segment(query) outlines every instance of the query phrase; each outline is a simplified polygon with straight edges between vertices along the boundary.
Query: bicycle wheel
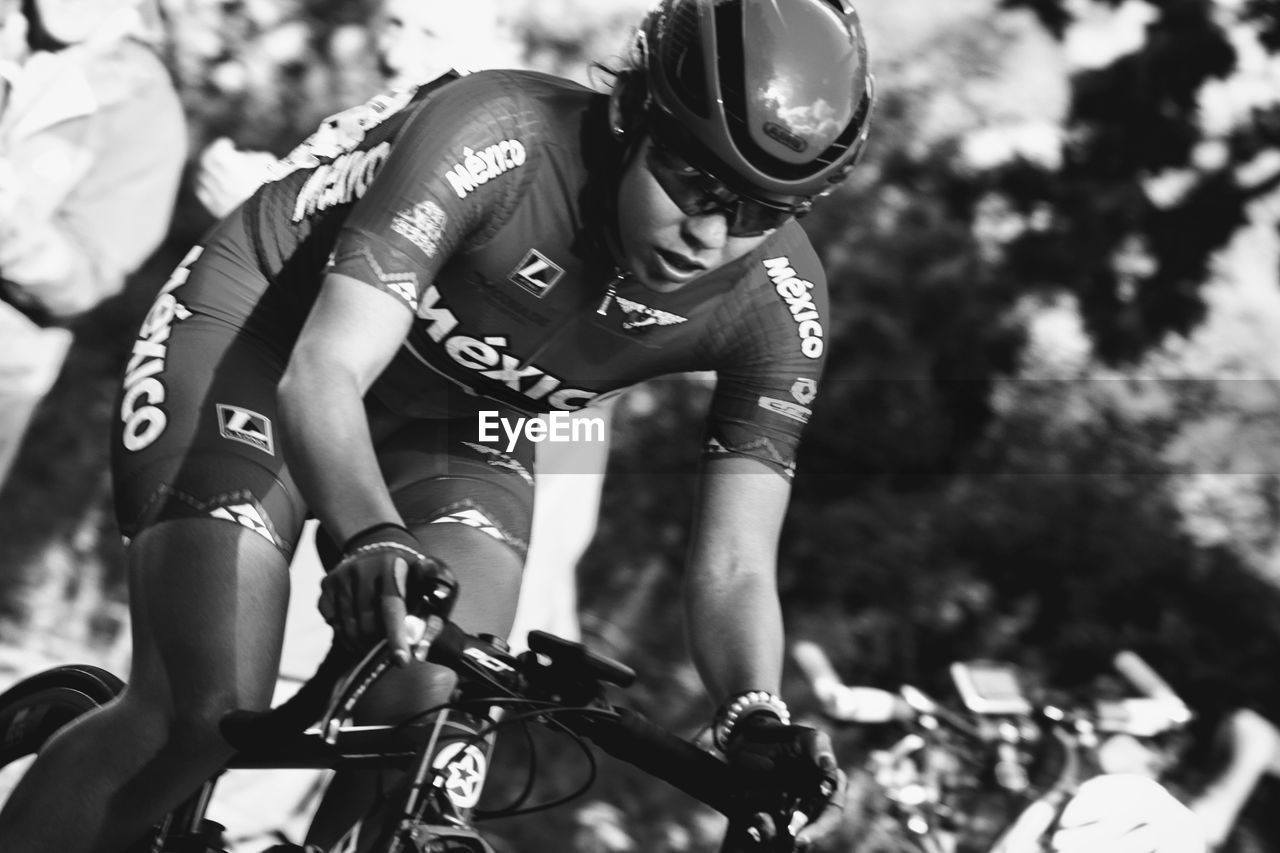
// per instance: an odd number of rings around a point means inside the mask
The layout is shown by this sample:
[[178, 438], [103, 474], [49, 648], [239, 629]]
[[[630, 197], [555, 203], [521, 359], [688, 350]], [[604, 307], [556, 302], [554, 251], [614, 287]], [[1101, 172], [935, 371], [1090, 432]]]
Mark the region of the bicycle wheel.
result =
[[0, 696], [0, 802], [4, 801], [26, 768], [26, 758], [33, 756], [62, 727], [82, 714], [108, 702], [122, 690], [123, 682], [110, 672], [90, 665], [66, 665], [39, 673], [21, 681]]

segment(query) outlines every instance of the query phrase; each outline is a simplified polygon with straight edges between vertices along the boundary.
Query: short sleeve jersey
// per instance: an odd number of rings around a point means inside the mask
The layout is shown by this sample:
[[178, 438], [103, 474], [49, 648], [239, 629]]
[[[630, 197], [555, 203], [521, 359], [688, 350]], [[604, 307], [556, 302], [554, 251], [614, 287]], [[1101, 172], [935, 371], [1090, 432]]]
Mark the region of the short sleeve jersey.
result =
[[668, 294], [652, 291], [617, 267], [607, 247], [611, 195], [624, 160], [607, 127], [607, 97], [547, 74], [492, 70], [421, 90], [386, 95], [336, 117], [279, 164], [277, 178], [246, 205], [247, 231], [271, 289], [284, 288], [298, 311], [311, 304], [322, 265], [391, 294], [415, 315], [412, 331], [372, 391], [390, 410], [417, 417], [461, 417], [496, 406], [531, 414], [580, 408], [649, 377], [692, 371], [715, 371], [717, 381], [705, 441], [708, 455], [747, 454], [790, 476], [798, 440], [815, 398], [825, 350], [828, 307], [825, 276], [805, 233], [792, 221], [769, 236], [755, 251]]

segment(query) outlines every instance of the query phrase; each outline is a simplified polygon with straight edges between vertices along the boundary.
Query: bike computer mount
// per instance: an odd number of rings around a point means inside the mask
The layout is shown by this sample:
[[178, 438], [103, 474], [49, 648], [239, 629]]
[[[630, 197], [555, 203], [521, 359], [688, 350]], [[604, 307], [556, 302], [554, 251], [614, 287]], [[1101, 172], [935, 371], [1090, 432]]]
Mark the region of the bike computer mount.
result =
[[1023, 690], [1015, 668], [1008, 663], [985, 660], [954, 662], [950, 669], [952, 679], [965, 706], [975, 714], [995, 716], [1025, 716], [1033, 711], [1032, 705]]

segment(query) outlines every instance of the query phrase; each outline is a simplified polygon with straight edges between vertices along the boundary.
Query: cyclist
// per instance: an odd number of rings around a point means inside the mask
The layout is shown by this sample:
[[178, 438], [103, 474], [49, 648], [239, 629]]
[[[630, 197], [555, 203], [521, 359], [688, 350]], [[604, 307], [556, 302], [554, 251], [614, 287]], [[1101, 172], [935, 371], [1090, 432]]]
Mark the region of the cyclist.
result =
[[[404, 663], [411, 657], [402, 618], [407, 579], [457, 576], [462, 591], [453, 616], [467, 630], [506, 634], [515, 606], [531, 502], [531, 440], [485, 440], [481, 424], [580, 407], [649, 376], [688, 370], [717, 371], [687, 577], [687, 613], [694, 656], [717, 710], [713, 732], [731, 762], [792, 778], [810, 795], [829, 790], [838, 773], [828, 741], [811, 728], [790, 725], [778, 690], [783, 646], [774, 557], [796, 445], [818, 384], [828, 322], [824, 272], [795, 218], [849, 173], [866, 138], [872, 97], [864, 40], [854, 9], [837, 0], [662, 0], [638, 28], [634, 64], [620, 70], [607, 96], [547, 75], [499, 70], [395, 92], [333, 117], [280, 163], [272, 180], [214, 229], [167, 283], [144, 321], [123, 378], [113, 447], [117, 513], [128, 547], [136, 660], [121, 699], [63, 731], [34, 764], [0, 816], [0, 848], [7, 852], [119, 850], [229, 756], [215, 723], [231, 707], [263, 707], [271, 695], [288, 592], [287, 561], [307, 512], [319, 517], [336, 558], [319, 603], [340, 641], [361, 646], [386, 636]], [[449, 687], [431, 666], [404, 666], [377, 699], [383, 715], [420, 711]]]

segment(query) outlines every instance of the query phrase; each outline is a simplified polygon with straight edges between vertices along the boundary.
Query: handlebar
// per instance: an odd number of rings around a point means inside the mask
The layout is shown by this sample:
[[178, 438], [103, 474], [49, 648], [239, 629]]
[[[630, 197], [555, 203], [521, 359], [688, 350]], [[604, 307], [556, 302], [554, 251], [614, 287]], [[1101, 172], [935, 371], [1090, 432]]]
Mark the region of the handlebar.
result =
[[[747, 773], [628, 709], [615, 707], [604, 700], [604, 685], [629, 686], [637, 677], [631, 668], [593, 652], [583, 645], [538, 630], [529, 633], [529, 650], [514, 657], [498, 637], [470, 634], [445, 617], [429, 616], [415, 651], [425, 651], [426, 660], [450, 668], [467, 682], [483, 688], [485, 702], [521, 706], [538, 713], [539, 721], [589, 740], [605, 752], [664, 781], [731, 818], [731, 825], [748, 823], [758, 813], [770, 814], [775, 826], [800, 830], [801, 800], [779, 789], [779, 781], [758, 773]], [[388, 644], [381, 640], [363, 659], [335, 644], [312, 677], [286, 703], [267, 711], [231, 711], [219, 722], [224, 739], [252, 761], [254, 753], [307, 752], [318, 765], [334, 766], [345, 754], [341, 746], [349, 736], [362, 746], [370, 760], [386, 759], [390, 753], [412, 757], [416, 746], [401, 727], [381, 727], [374, 735], [363, 728], [347, 729], [353, 708], [371, 684], [394, 664]], [[766, 846], [738, 833], [743, 850], [790, 850], [795, 841], [785, 831]], [[319, 735], [304, 734], [318, 723]]]

